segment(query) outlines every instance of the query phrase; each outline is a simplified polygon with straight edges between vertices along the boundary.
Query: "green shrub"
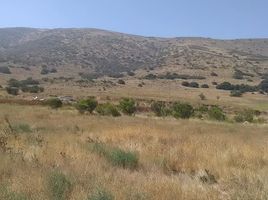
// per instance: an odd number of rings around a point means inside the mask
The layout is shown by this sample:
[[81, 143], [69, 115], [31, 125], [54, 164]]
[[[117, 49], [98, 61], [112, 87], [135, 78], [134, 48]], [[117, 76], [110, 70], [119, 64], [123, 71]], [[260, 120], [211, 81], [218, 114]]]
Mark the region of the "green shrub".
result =
[[201, 88], [209, 88], [209, 85], [207, 84], [203, 84], [202, 83]]
[[125, 85], [125, 81], [123, 79], [119, 79], [118, 81], [118, 85], [119, 84]]
[[79, 101], [76, 105], [76, 109], [81, 113], [83, 113], [87, 112], [92, 113], [94, 111], [98, 104], [97, 100], [94, 100], [96, 99], [92, 97], [92, 98], [87, 99], [83, 99]]
[[97, 191], [88, 197], [87, 200], [112, 200], [114, 199], [113, 195], [109, 192], [105, 190], [101, 189], [97, 189]]
[[57, 98], [50, 98], [52, 99], [48, 99], [46, 102], [46, 104], [50, 106], [51, 108], [56, 109], [62, 107], [63, 104], [61, 100]]
[[48, 188], [49, 194], [52, 200], [66, 200], [71, 189], [71, 184], [70, 182], [65, 175], [60, 172], [54, 171], [56, 172], [52, 172], [49, 176], [48, 183]]
[[239, 123], [245, 122], [248, 121], [246, 122], [250, 122], [252, 123], [254, 119], [254, 111], [250, 110], [245, 110], [243, 111], [238, 113], [234, 118], [235, 121]]
[[230, 92], [230, 96], [233, 97], [240, 97], [244, 94], [240, 91], [238, 90], [234, 90]]
[[14, 131], [18, 133], [31, 133], [32, 131], [31, 127], [29, 127], [31, 126], [25, 123], [20, 123], [18, 124], [12, 125], [12, 127], [13, 131]]
[[195, 88], [199, 88], [199, 84], [196, 82], [190, 82], [189, 85], [189, 87]]
[[15, 87], [6, 87], [6, 90], [8, 94], [14, 95], [18, 95], [19, 93], [19, 88]]
[[114, 147], [110, 147], [105, 145], [101, 143], [95, 143], [95, 142], [91, 144], [91, 148], [92, 152], [94, 152], [100, 155], [100, 156], [104, 156], [107, 160], [113, 164], [113, 165], [118, 166], [123, 168], [134, 169], [138, 167], [138, 155], [135, 153], [129, 151], [125, 151], [119, 148]]
[[177, 102], [173, 104], [172, 109], [172, 113], [175, 118], [182, 118], [186, 119], [191, 117], [193, 115], [194, 111], [193, 107], [190, 104]]
[[113, 148], [109, 155], [109, 159], [112, 163], [114, 165], [119, 166], [125, 168], [133, 169], [137, 168], [138, 164], [138, 157], [135, 153], [128, 151], [124, 151], [118, 148], [115, 148], [114, 150]]
[[208, 112], [209, 117], [212, 119], [220, 121], [224, 121], [226, 118], [225, 114], [223, 113], [222, 109], [216, 106], [214, 106], [210, 108]]
[[110, 116], [117, 117], [121, 115], [117, 108], [115, 108], [117, 107], [109, 103], [104, 103], [106, 104], [101, 104], [97, 106], [96, 111], [98, 113], [101, 115], [106, 115]]
[[159, 101], [154, 101], [151, 105], [151, 109], [156, 115], [157, 116], [167, 116], [169, 112], [169, 110], [166, 105], [165, 102]]
[[125, 98], [121, 100], [119, 105], [121, 110], [122, 110], [122, 112], [128, 115], [133, 115], [131, 114], [135, 113], [136, 109], [136, 104], [134, 100], [134, 99], [129, 98]]

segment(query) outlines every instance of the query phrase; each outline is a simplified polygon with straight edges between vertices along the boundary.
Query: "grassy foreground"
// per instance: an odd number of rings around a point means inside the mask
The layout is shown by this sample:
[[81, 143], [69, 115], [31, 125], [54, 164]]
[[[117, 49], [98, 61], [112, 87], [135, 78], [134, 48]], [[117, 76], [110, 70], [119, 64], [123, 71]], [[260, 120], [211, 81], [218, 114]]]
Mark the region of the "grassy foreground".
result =
[[60, 200], [64, 199], [77, 200], [104, 200], [117, 199], [136, 200], [151, 199], [156, 200], [193, 199], [239, 199], [243, 200], [256, 199], [268, 199], [268, 126], [255, 124], [235, 124], [196, 120], [182, 120], [125, 116], [117, 118], [85, 115], [81, 115], [75, 110], [66, 108], [55, 110], [40, 106], [21, 106], [2, 104], [0, 108], [0, 199], [15, 200]]

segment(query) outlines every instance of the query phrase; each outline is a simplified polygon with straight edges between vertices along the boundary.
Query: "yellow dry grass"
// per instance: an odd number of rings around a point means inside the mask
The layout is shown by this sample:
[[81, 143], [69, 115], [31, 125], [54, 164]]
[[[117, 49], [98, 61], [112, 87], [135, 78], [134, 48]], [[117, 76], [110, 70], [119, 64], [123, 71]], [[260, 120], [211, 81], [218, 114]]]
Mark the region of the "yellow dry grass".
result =
[[[9, 132], [7, 146], [10, 151], [0, 153], [0, 182], [12, 191], [26, 195], [28, 199], [39, 200], [49, 199], [49, 192], [47, 188], [47, 180], [51, 171], [58, 170], [65, 174], [72, 183], [72, 189], [68, 196], [69, 200], [86, 200], [88, 195], [93, 193], [98, 188], [104, 188], [112, 194], [117, 200], [132, 199], [151, 199], [156, 200], [193, 199], [244, 199], [268, 199], [268, 125], [246, 125], [195, 120], [182, 120], [123, 116], [118, 118], [82, 115], [68, 107], [56, 111], [45, 107], [37, 106], [25, 106], [7, 105], [1, 104], [0, 109], [0, 127], [3, 135], [8, 126], [4, 120], [6, 115], [12, 124], [24, 123], [29, 125], [33, 131], [29, 133], [20, 133], [15, 136]], [[112, 165], [103, 157], [89, 150], [88, 138], [98, 141], [108, 145], [135, 152], [139, 155], [139, 167], [135, 170], [125, 169]], [[206, 170], [216, 179], [217, 183], [202, 182], [199, 174]]]

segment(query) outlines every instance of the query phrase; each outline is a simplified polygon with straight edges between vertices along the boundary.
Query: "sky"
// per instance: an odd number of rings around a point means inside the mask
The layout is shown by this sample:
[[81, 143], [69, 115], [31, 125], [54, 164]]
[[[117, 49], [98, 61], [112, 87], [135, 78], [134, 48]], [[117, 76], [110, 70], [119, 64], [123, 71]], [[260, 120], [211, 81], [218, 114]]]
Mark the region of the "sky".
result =
[[258, 38], [268, 38], [268, 0], [0, 0], [0, 27], [22, 27], [45, 28], [96, 28], [144, 36], [173, 37], [207, 37], [219, 39]]

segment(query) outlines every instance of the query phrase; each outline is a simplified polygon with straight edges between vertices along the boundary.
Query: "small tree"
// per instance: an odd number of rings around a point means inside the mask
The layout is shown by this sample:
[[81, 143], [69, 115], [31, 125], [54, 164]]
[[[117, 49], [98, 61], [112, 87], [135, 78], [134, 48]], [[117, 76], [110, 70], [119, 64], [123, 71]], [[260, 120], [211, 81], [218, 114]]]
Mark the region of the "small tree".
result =
[[52, 99], [48, 99], [46, 102], [46, 104], [50, 106], [52, 109], [56, 109], [62, 107], [63, 104], [61, 100], [57, 98], [50, 98]]
[[110, 103], [106, 103], [104, 104], [99, 104], [96, 109], [96, 112], [100, 114], [101, 115], [107, 115], [115, 117], [117, 117], [121, 115], [117, 108], [117, 107]]
[[98, 103], [95, 99], [96, 98], [90, 98], [88, 99], [83, 99], [79, 101], [76, 105], [77, 110], [81, 113], [87, 112], [92, 113], [96, 107], [97, 107]]
[[121, 110], [122, 110], [122, 112], [128, 115], [132, 115], [136, 110], [136, 104], [134, 100], [135, 99], [129, 98], [125, 98], [121, 100], [119, 105]]
[[180, 118], [187, 119], [191, 117], [193, 115], [194, 111], [193, 107], [190, 104], [177, 102], [173, 105], [172, 113], [175, 118]]
[[151, 105], [151, 109], [156, 115], [157, 116], [167, 116], [168, 114], [169, 109], [167, 107], [165, 103], [166, 102], [158, 101], [154, 101]]

